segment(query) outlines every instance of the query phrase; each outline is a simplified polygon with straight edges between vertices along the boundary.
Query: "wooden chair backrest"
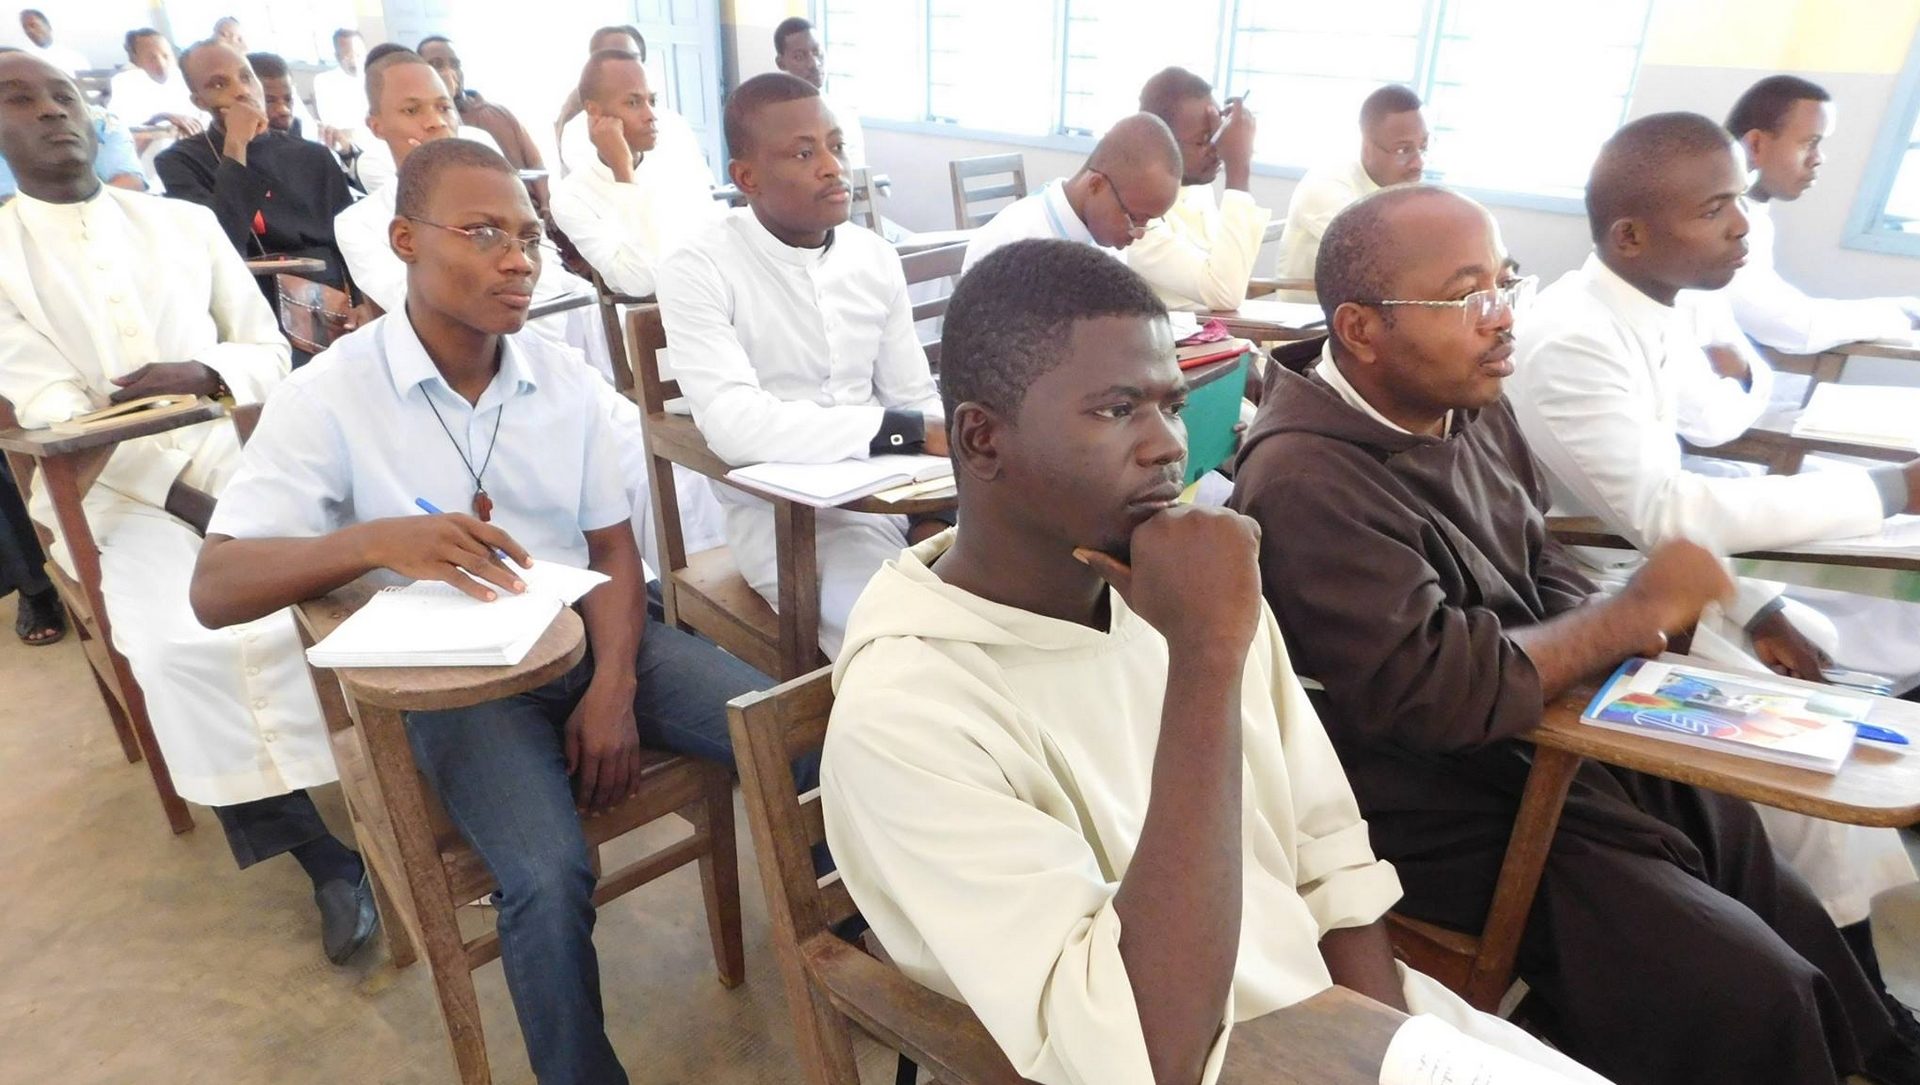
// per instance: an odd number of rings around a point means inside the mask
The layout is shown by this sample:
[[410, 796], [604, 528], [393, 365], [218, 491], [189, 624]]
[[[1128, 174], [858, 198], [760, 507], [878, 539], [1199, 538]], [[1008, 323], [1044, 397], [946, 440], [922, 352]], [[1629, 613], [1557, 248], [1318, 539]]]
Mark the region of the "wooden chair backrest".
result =
[[635, 385], [634, 370], [625, 341], [620, 312], [620, 307], [650, 303], [652, 298], [638, 298], [619, 293], [611, 289], [597, 270], [588, 267], [588, 274], [597, 297], [604, 331], [607, 339], [610, 357], [614, 359], [613, 370], [615, 389], [624, 393], [630, 391]]
[[[958, 278], [967, 248], [966, 241], [914, 253], [901, 257], [906, 280], [909, 285]], [[916, 324], [925, 320], [943, 319], [951, 300], [952, 288], [948, 287], [940, 296], [913, 304], [912, 317]], [[932, 341], [924, 344], [930, 366], [938, 371], [940, 356], [940, 339], [937, 330]]]
[[681, 396], [677, 381], [661, 379], [658, 354], [667, 344], [660, 307], [656, 304], [639, 306], [629, 310], [626, 317], [626, 345], [633, 386], [639, 392], [639, 402], [644, 416], [665, 412], [666, 403]]
[[864, 166], [847, 170], [847, 179], [852, 195], [849, 210], [849, 220], [852, 224], [879, 233], [881, 229], [881, 221], [876, 205], [872, 171]]
[[[1013, 202], [1028, 195], [1028, 188], [1023, 154], [1011, 153], [959, 159], [950, 162], [950, 170], [956, 227], [960, 229], [971, 229], [986, 224], [1003, 205], [999, 201]], [[1010, 175], [1007, 180], [969, 189], [966, 181], [1004, 175]], [[991, 208], [981, 205], [994, 204]]]

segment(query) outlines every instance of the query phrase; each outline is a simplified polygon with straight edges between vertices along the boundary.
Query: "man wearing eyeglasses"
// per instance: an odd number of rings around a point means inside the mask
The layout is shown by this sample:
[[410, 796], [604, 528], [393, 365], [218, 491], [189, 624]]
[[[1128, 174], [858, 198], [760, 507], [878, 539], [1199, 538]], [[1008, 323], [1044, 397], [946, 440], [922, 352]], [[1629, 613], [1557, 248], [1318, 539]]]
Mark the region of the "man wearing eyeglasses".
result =
[[1069, 178], [1058, 180], [1002, 209], [974, 234], [965, 257], [963, 272], [1000, 246], [1022, 239], [1054, 238], [1098, 246], [1124, 263], [1127, 248], [1146, 234], [1150, 224], [1168, 213], [1180, 196], [1183, 169], [1180, 147], [1165, 122], [1149, 113], [1136, 113], [1119, 121], [1103, 136], [1081, 169]]
[[[461, 125], [452, 93], [426, 59], [409, 49], [381, 46], [367, 63], [370, 109], [368, 125], [398, 164], [423, 143], [456, 136], [493, 146], [483, 131]], [[334, 233], [356, 286], [388, 313], [397, 312], [405, 299], [405, 268], [389, 246], [389, 227], [394, 217], [395, 185], [390, 182], [370, 189], [367, 197], [338, 214]], [[532, 327], [582, 351], [590, 363], [611, 382], [614, 372], [603, 326], [595, 306], [585, 305], [535, 319]], [[538, 269], [535, 284], [535, 305], [593, 291], [591, 284], [565, 270], [555, 258]]]
[[1296, 187], [1289, 202], [1278, 273], [1282, 278], [1313, 279], [1317, 255], [1322, 236], [1333, 218], [1355, 200], [1383, 187], [1419, 181], [1423, 176], [1430, 137], [1419, 97], [1405, 86], [1389, 85], [1377, 89], [1364, 100], [1359, 115], [1360, 145], [1358, 158], [1308, 171]]
[[[1671, 113], [1642, 118], [1621, 129], [1604, 146], [1588, 182], [1587, 205], [1594, 248], [1585, 265], [1549, 287], [1521, 325], [1512, 395], [1520, 426], [1554, 480], [1555, 511], [1598, 516], [1641, 551], [1673, 538], [1690, 538], [1724, 555], [1874, 534], [1888, 515], [1920, 512], [1920, 461], [1764, 476], [1688, 470], [1681, 441], [1709, 448], [1737, 438], [1769, 407], [1772, 373], [1739, 332], [1724, 290], [1747, 258], [1749, 225], [1742, 197], [1751, 184], [1735, 142], [1721, 126], [1698, 114]], [[1690, 650], [1723, 665], [1823, 682], [1840, 667], [1889, 680], [1896, 693], [1920, 685], [1920, 605], [1743, 577], [1734, 600], [1704, 617]], [[1841, 826], [1775, 810], [1761, 812], [1778, 849], [1817, 893], [1871, 972], [1877, 975], [1869, 922], [1873, 896], [1916, 879], [1896, 833]], [[1596, 580], [1618, 582], [1639, 559], [1618, 551], [1581, 552]]]
[[[1403, 914], [1469, 933], [1483, 926], [1530, 767], [1529, 747], [1517, 737], [1538, 724], [1546, 704], [1631, 656], [1656, 653], [1733, 586], [1710, 551], [1680, 539], [1663, 544], [1617, 594], [1602, 596], [1545, 528], [1546, 483], [1501, 392], [1514, 370], [1514, 310], [1530, 286], [1515, 277], [1491, 215], [1470, 200], [1435, 186], [1406, 186], [1364, 197], [1332, 220], [1318, 256], [1316, 288], [1332, 334], [1321, 361], [1306, 377], [1280, 371], [1239, 457], [1233, 507], [1261, 522], [1261, 588], [1277, 616], [1298, 672], [1325, 687], [1317, 705], [1367, 820], [1374, 851], [1400, 873]], [[1814, 895], [1779, 862], [1750, 804], [1586, 761], [1573, 780], [1515, 965], [1540, 1010], [1532, 1019], [1557, 1047], [1609, 1078], [1638, 1085], [1833, 1083], [1897, 1041], [1888, 1014]], [[1883, 1081], [1914, 1082], [1912, 1055], [1901, 1049], [1868, 1063]]]

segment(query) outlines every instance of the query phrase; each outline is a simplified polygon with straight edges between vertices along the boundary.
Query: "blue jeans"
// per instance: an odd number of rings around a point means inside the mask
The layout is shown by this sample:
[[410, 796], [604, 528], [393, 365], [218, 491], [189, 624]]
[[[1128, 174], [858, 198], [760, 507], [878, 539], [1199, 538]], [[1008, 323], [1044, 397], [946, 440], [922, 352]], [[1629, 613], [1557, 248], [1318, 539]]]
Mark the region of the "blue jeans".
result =
[[[464, 838], [477, 850], [501, 886], [495, 896], [503, 968], [533, 1070], [542, 1085], [623, 1085], [628, 1079], [606, 1037], [594, 944], [593, 872], [564, 759], [563, 725], [593, 676], [591, 656], [563, 677], [527, 693], [463, 709], [407, 714], [407, 728], [418, 764]], [[771, 679], [699, 638], [658, 621], [649, 624], [635, 666], [639, 681], [635, 701], [640, 740], [646, 745], [733, 765], [724, 703], [733, 697], [772, 685]], [[817, 781], [817, 762], [807, 766], [803, 790]]]

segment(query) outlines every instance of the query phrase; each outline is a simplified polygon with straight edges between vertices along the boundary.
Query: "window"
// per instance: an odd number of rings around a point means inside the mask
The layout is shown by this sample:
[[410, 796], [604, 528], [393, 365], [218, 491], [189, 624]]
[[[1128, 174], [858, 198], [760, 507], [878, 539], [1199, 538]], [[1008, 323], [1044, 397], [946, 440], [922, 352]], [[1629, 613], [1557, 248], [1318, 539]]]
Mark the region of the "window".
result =
[[237, 4], [229, 0], [165, 0], [164, 5], [173, 38], [181, 48], [210, 36], [215, 22], [228, 14], [239, 17], [249, 50], [275, 52], [288, 62], [335, 64], [331, 36], [337, 27], [358, 25], [353, 0], [267, 0], [263, 3]]
[[[1017, 137], [1094, 136], [1137, 107], [1138, 87], [1155, 71], [1174, 63], [1207, 78], [1223, 97], [1248, 93], [1260, 121], [1256, 160], [1263, 166], [1297, 170], [1354, 155], [1358, 108], [1366, 95], [1386, 82], [1408, 85], [1425, 100], [1433, 138], [1429, 167], [1436, 179], [1479, 188], [1577, 198], [1597, 147], [1623, 120], [1637, 71], [1652, 0], [1382, 0], [1189, 0], [1171, 8], [1161, 0], [821, 0], [823, 31], [836, 94], [857, 83], [852, 98], [870, 115], [1001, 132]], [[1920, 201], [1920, 174], [1902, 180], [1903, 208]]]
[[1917, 33], [1910, 57], [1891, 103], [1854, 212], [1846, 243], [1851, 247], [1920, 256], [1920, 33]]

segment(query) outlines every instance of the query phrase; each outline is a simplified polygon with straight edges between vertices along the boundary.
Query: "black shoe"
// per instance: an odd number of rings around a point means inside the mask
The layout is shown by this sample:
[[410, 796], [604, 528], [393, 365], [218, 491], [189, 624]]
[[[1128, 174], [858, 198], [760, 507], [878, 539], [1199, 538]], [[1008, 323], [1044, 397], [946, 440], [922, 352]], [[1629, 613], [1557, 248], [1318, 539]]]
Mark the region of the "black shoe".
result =
[[343, 965], [371, 939], [379, 925], [369, 871], [364, 868], [357, 884], [341, 879], [330, 881], [315, 891], [315, 900], [321, 915], [323, 947], [328, 960], [335, 965]]

